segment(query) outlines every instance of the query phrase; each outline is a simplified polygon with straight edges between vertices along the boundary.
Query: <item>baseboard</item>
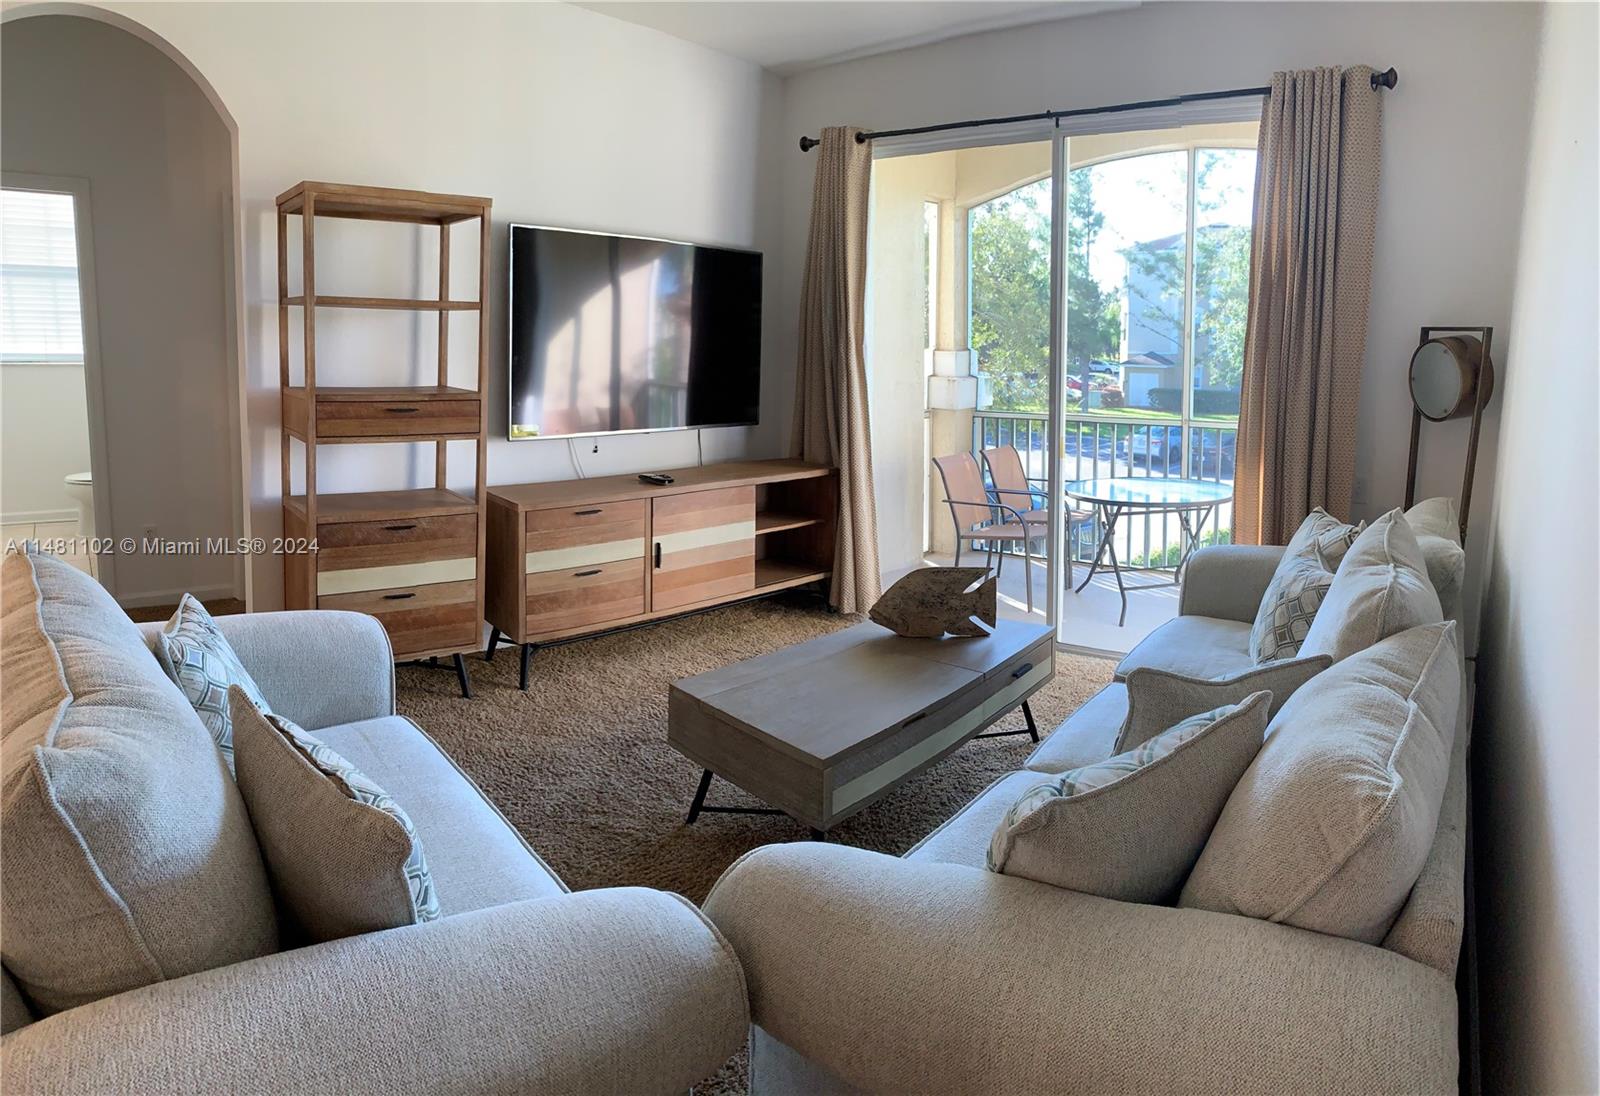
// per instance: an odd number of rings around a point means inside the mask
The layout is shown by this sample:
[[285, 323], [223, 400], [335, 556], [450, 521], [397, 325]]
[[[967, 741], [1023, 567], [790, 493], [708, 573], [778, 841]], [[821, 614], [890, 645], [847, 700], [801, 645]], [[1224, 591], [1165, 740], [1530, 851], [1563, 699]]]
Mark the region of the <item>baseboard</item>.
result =
[[176, 605], [185, 593], [192, 594], [201, 601], [236, 598], [237, 594], [233, 583], [203, 587], [183, 587], [161, 591], [149, 591], [133, 594], [116, 596], [118, 603], [125, 608], [144, 608], [169, 604]]
[[0, 525], [51, 523], [70, 521], [76, 523], [79, 517], [79, 511], [73, 509], [53, 510], [21, 511], [9, 513], [0, 513]]

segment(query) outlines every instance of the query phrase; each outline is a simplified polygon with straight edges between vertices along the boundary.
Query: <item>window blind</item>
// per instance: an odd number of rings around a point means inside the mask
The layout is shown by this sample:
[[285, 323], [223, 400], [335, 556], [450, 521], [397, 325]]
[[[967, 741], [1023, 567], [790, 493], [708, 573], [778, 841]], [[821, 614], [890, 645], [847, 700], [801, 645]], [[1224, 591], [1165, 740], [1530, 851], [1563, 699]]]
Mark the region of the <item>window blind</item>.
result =
[[0, 189], [0, 362], [82, 362], [83, 354], [73, 197], [69, 194]]

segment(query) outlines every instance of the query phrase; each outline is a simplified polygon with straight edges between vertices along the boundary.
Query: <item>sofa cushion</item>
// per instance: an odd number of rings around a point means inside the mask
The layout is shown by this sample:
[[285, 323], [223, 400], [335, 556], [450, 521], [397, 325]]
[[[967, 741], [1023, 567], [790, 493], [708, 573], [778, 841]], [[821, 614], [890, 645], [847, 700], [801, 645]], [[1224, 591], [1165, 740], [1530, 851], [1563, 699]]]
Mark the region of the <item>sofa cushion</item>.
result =
[[1332, 659], [1325, 655], [1270, 663], [1228, 678], [1213, 680], [1195, 679], [1152, 667], [1139, 667], [1130, 673], [1124, 687], [1127, 696], [1125, 718], [1113, 743], [1112, 752], [1120, 754], [1139, 745], [1194, 713], [1240, 703], [1256, 691], [1270, 692], [1269, 719], [1306, 682], [1331, 665]]
[[1426, 562], [1409, 523], [1397, 509], [1378, 517], [1357, 539], [1346, 554], [1301, 648], [1302, 656], [1329, 654], [1337, 661], [1369, 647], [1383, 639], [1419, 625], [1440, 622], [1443, 618], [1439, 598], [1428, 576]]
[[990, 844], [995, 828], [1021, 794], [1042, 782], [1040, 773], [1023, 770], [1002, 776], [914, 846], [903, 856], [907, 860], [952, 863], [979, 869], [985, 868]]
[[47, 556], [10, 554], [3, 560], [3, 618], [0, 623], [4, 686], [0, 708], [5, 854], [0, 860], [0, 949], [6, 967], [39, 1014], [47, 1014], [152, 983], [268, 954], [278, 947], [277, 925], [267, 878], [245, 806], [208, 731], [142, 641], [138, 629], [99, 584], [78, 569]]
[[986, 865], [989, 870], [1090, 894], [1129, 902], [1168, 903], [1176, 898], [1237, 781], [1261, 747], [1272, 695], [1257, 691], [1241, 703], [1190, 715], [1130, 751], [1039, 783], [1023, 792], [994, 829]]
[[316, 735], [380, 783], [407, 811], [426, 849], [442, 913], [448, 916], [477, 909], [566, 893], [566, 888], [476, 786], [416, 724], [398, 715], [319, 729]]
[[1442, 614], [1446, 620], [1459, 617], [1461, 595], [1465, 574], [1465, 553], [1461, 544], [1459, 511], [1455, 500], [1447, 497], [1435, 497], [1420, 502], [1405, 511], [1405, 517], [1415, 533], [1426, 564], [1428, 576], [1440, 600]]
[[1232, 677], [1255, 667], [1249, 652], [1250, 624], [1226, 619], [1198, 616], [1178, 616], [1157, 628], [1134, 648], [1116, 667], [1115, 678], [1124, 681], [1131, 670], [1143, 666], [1151, 666], [1198, 679], [1215, 679]]
[[200, 601], [186, 592], [173, 616], [159, 632], [154, 649], [164, 669], [190, 702], [211, 734], [231, 772], [235, 766], [228, 696], [229, 686], [237, 685], [259, 710], [268, 710], [261, 691]]
[[1126, 717], [1128, 708], [1128, 691], [1126, 683], [1113, 681], [1095, 694], [1038, 745], [1023, 766], [1033, 772], [1060, 773], [1108, 758], [1117, 752], [1115, 745]]
[[1433, 843], [1446, 784], [1462, 686], [1454, 621], [1408, 629], [1336, 664], [1298, 691], [1271, 722], [1263, 748], [1237, 785], [1182, 893], [1181, 905], [1266, 919], [1373, 944], [1381, 942], [1414, 885]]
[[435, 920], [441, 914], [424, 846], [405, 810], [377, 783], [323, 741], [284, 718], [260, 711], [239, 686], [232, 686], [228, 693], [234, 727], [238, 783], [248, 806], [279, 902], [292, 921], [301, 943], [320, 942]]
[[1262, 663], [1296, 656], [1316, 613], [1333, 581], [1334, 572], [1361, 530], [1361, 526], [1345, 524], [1319, 508], [1308, 514], [1289, 542], [1258, 607], [1250, 636], [1250, 651], [1253, 662]]

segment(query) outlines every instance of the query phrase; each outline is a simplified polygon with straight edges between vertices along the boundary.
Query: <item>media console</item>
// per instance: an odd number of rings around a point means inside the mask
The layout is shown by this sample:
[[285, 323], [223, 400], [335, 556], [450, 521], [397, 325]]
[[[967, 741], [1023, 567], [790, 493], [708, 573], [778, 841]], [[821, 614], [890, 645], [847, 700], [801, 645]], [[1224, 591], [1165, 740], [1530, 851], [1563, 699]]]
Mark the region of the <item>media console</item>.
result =
[[539, 646], [638, 625], [831, 579], [837, 520], [837, 476], [833, 468], [794, 460], [736, 461], [669, 471], [671, 484], [647, 485], [634, 475], [503, 486], [488, 489], [485, 615], [492, 628], [484, 659], [491, 659], [499, 642], [508, 641], [521, 647], [520, 686], [527, 690], [530, 657]]

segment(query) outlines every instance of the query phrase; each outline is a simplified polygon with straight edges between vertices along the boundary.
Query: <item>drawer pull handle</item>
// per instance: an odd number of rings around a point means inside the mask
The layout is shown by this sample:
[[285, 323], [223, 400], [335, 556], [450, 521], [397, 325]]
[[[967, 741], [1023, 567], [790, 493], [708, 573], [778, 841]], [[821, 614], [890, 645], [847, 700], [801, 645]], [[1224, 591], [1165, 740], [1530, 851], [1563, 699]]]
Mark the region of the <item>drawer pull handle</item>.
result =
[[590, 516], [599, 514], [603, 512], [602, 508], [595, 508], [591, 509], [579, 510], [574, 512], [574, 516]]
[[656, 541], [654, 545], [654, 567], [659, 570], [662, 565], [662, 542]]
[[403, 593], [392, 593], [383, 595], [383, 600], [401, 600], [413, 598], [416, 594], [413, 592], [407, 592]]
[[1011, 673], [1011, 679], [1017, 679], [1023, 677], [1034, 668], [1032, 663], [1028, 662], [1021, 665]]
[[906, 719], [901, 727], [907, 727], [925, 718], [929, 713], [925, 711]]
[[404, 524], [388, 525], [383, 527], [384, 531], [395, 532], [400, 532], [412, 530], [417, 527], [415, 523]]
[[575, 573], [573, 577], [586, 577], [596, 575], [602, 573], [602, 569], [592, 569]]
[[387, 413], [401, 414], [416, 413], [421, 409], [416, 407], [389, 407], [385, 409]]

